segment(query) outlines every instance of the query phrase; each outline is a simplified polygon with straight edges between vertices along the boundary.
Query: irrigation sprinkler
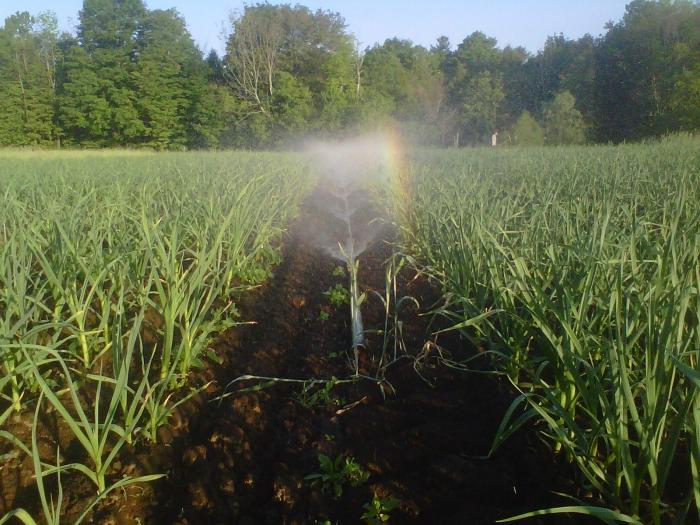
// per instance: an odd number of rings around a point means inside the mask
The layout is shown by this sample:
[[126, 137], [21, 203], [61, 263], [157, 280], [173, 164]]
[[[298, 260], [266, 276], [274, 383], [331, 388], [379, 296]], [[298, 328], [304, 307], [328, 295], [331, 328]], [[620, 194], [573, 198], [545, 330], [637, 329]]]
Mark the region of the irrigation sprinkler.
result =
[[349, 277], [350, 303], [351, 328], [352, 332], [352, 348], [354, 356], [354, 363], [355, 375], [359, 375], [359, 349], [364, 346], [364, 331], [361, 310], [362, 297], [359, 292], [358, 279], [359, 261], [357, 257], [361, 251], [356, 251], [355, 246], [355, 239], [352, 226], [352, 213], [348, 202], [349, 192], [346, 185], [337, 195], [342, 201], [344, 213], [339, 217], [346, 225], [347, 238], [345, 244], [339, 242], [339, 252], [347, 266]]
[[[356, 352], [359, 347], [364, 346], [364, 332], [360, 304], [361, 306], [362, 299], [359, 293], [357, 278], [359, 263], [358, 259], [352, 262], [348, 261], [348, 267], [350, 275], [350, 290], [351, 312], [352, 340], [352, 347]], [[357, 355], [356, 357], [356, 369], [357, 367]]]
[[359, 350], [365, 347], [365, 337], [361, 309], [365, 296], [359, 289], [358, 281], [359, 257], [381, 233], [381, 222], [374, 220], [364, 223], [365, 219], [377, 219], [371, 201], [369, 188], [363, 183], [380, 180], [387, 167], [387, 152], [390, 148], [386, 137], [379, 135], [369, 135], [344, 140], [340, 142], [317, 142], [309, 145], [308, 153], [323, 182], [319, 189], [323, 198], [316, 202], [316, 206], [337, 220], [331, 223], [313, 224], [310, 228], [321, 248], [333, 257], [346, 265], [349, 277], [350, 313], [354, 359], [355, 376], [359, 376]]

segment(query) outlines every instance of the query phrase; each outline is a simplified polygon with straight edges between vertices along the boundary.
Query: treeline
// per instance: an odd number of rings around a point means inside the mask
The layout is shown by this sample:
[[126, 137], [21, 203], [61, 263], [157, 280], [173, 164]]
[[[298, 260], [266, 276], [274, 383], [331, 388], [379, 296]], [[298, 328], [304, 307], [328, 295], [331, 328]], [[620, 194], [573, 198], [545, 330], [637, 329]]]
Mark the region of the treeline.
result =
[[496, 40], [476, 31], [454, 47], [443, 36], [429, 49], [395, 38], [362, 50], [338, 13], [289, 5], [251, 4], [231, 19], [225, 55], [202, 55], [176, 10], [148, 10], [142, 0], [84, 0], [75, 34], [59, 34], [56, 15], [18, 13], [6, 19], [0, 31], [0, 146], [139, 147], [166, 149], [245, 147], [274, 147], [300, 136], [339, 134], [393, 125], [411, 138], [430, 145], [484, 144], [495, 130], [501, 143], [550, 144], [635, 140], [681, 130], [690, 131], [700, 128], [700, 5], [690, 0], [635, 0], [628, 5], [623, 20], [607, 25], [605, 35], [571, 40], [562, 35], [550, 36], [541, 52], [531, 55], [522, 47], [499, 47]]

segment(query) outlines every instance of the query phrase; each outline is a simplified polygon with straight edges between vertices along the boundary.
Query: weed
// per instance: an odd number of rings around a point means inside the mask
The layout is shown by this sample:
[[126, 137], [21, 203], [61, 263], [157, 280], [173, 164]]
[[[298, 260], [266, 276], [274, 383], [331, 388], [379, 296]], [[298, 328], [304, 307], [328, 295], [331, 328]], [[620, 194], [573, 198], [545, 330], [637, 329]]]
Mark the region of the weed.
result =
[[330, 303], [334, 308], [338, 308], [344, 305], [349, 304], [350, 300], [350, 295], [348, 289], [341, 284], [337, 284], [333, 287], [328, 289], [324, 294], [324, 295], [328, 296]]
[[312, 485], [320, 484], [322, 493], [332, 492], [334, 499], [339, 499], [342, 495], [344, 486], [349, 485], [353, 487], [357, 487], [366, 482], [369, 477], [369, 473], [362, 468], [352, 457], [345, 457], [340, 455], [333, 459], [320, 452], [318, 456], [320, 472], [311, 474], [305, 477], [305, 480], [310, 481]]
[[363, 507], [365, 511], [361, 517], [368, 525], [381, 525], [387, 522], [390, 518], [390, 512], [397, 508], [400, 502], [401, 501], [392, 496], [382, 497], [375, 494], [370, 502], [366, 503]]
[[293, 398], [304, 407], [309, 409], [331, 405], [339, 406], [344, 404], [344, 400], [336, 396], [332, 393], [333, 388], [338, 384], [337, 380], [334, 376], [330, 381], [320, 383], [317, 381], [310, 381], [303, 384], [301, 390]]

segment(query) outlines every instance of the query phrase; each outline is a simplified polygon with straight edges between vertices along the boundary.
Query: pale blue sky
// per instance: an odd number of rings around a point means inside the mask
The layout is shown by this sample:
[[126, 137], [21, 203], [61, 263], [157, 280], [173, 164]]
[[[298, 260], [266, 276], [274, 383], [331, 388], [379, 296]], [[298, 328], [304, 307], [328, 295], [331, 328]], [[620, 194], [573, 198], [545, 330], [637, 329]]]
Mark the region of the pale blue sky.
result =
[[[542, 47], [547, 36], [561, 32], [568, 37], [577, 38], [588, 32], [596, 36], [602, 33], [607, 22], [620, 20], [628, 0], [357, 0], [290, 0], [289, 4], [300, 3], [314, 9], [319, 8], [340, 12], [347, 22], [349, 31], [356, 35], [364, 47], [394, 36], [409, 39], [426, 47], [432, 44], [439, 35], [446, 34], [454, 45], [476, 29], [497, 38], [500, 46], [520, 44], [533, 53]], [[221, 34], [224, 23], [232, 11], [240, 10], [245, 2], [238, 0], [145, 0], [150, 9], [175, 7], [186, 19], [191, 33], [203, 51], [223, 48]], [[33, 13], [50, 9], [58, 14], [62, 30], [73, 30], [77, 22], [77, 14], [82, 5], [82, 0], [0, 0], [0, 20], [18, 10], [26, 10]]]

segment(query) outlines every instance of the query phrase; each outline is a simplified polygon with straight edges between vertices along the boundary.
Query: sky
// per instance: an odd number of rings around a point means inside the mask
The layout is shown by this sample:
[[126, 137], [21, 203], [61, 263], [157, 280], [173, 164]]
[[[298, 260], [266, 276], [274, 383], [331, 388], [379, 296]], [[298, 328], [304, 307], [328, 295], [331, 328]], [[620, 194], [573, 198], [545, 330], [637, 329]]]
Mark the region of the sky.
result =
[[[560, 33], [570, 38], [577, 38], [587, 33], [596, 36], [603, 33], [606, 22], [619, 20], [624, 13], [627, 0], [299, 0], [274, 0], [270, 3], [299, 3], [314, 9], [337, 11], [346, 19], [349, 32], [353, 33], [364, 47], [383, 42], [387, 38], [397, 36], [427, 47], [433, 44], [438, 36], [447, 35], [454, 47], [465, 37], [475, 31], [479, 30], [497, 39], [500, 47], [508, 45], [524, 47], [533, 53], [542, 48], [547, 36]], [[222, 34], [230, 13], [240, 12], [245, 4], [240, 0], [145, 0], [150, 9], [176, 8], [185, 18], [191, 33], [204, 53], [213, 48], [220, 52], [224, 46]], [[61, 30], [74, 31], [83, 0], [0, 0], [0, 20], [19, 10], [25, 10], [34, 13], [51, 9], [58, 15]]]

